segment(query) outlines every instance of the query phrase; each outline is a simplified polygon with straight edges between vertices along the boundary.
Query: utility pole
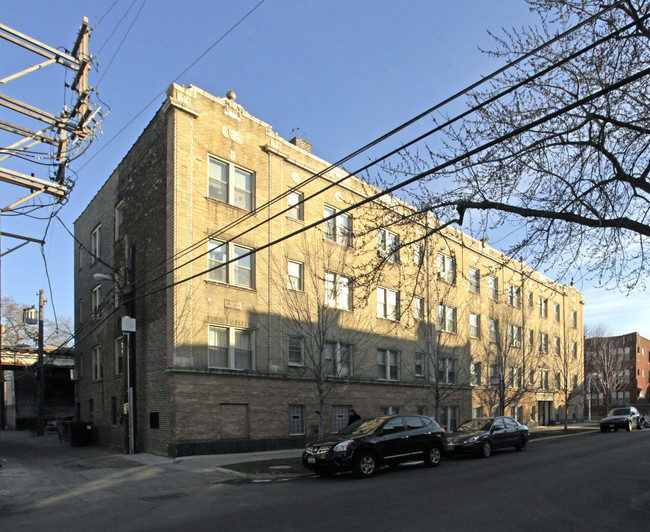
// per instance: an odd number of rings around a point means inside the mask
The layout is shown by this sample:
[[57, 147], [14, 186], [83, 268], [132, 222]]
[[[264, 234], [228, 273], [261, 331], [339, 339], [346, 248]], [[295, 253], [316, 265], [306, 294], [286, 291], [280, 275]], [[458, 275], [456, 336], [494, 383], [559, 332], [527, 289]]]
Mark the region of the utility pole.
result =
[[44, 323], [43, 320], [43, 309], [44, 305], [43, 290], [39, 290], [38, 332], [38, 350], [37, 373], [37, 436], [44, 436], [45, 419], [44, 421], [44, 373], [43, 350]]

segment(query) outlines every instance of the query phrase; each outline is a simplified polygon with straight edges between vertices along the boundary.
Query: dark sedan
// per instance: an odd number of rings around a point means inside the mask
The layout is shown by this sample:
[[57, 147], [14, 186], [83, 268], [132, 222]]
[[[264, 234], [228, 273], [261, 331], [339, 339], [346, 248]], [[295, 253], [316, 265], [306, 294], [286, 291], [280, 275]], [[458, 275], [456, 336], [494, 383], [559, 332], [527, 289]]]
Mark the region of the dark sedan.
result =
[[616, 431], [620, 428], [630, 432], [634, 426], [635, 427], [641, 430], [641, 418], [638, 410], [634, 407], [621, 407], [611, 409], [606, 417], [600, 420], [600, 428], [601, 432], [606, 432], [610, 430]]
[[448, 452], [453, 455], [470, 454], [476, 454], [487, 458], [492, 454], [493, 450], [502, 448], [513, 447], [520, 452], [524, 450], [530, 437], [528, 427], [507, 416], [501, 416], [493, 418], [478, 418], [467, 421], [460, 425], [455, 432], [447, 435], [448, 447]]
[[340, 471], [353, 471], [359, 477], [364, 478], [373, 476], [378, 468], [384, 465], [396, 465], [403, 462], [423, 460], [428, 467], [438, 466], [446, 446], [444, 432], [432, 417], [417, 415], [395, 415], [357, 421], [337, 434], [308, 444], [303, 454], [303, 466], [323, 476], [327, 476]]

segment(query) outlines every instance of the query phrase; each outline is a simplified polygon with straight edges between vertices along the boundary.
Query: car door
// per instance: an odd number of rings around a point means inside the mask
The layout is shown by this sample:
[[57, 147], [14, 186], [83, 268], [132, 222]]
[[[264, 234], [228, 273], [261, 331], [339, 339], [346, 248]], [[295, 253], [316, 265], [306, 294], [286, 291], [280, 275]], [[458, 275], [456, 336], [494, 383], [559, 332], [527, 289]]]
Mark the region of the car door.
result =
[[419, 416], [403, 416], [405, 427], [405, 434], [404, 451], [413, 454], [417, 454], [422, 453], [431, 440], [431, 435], [426, 433], [423, 419]]
[[496, 449], [508, 446], [508, 434], [507, 434], [504, 421], [502, 417], [497, 417], [493, 422], [491, 427], [490, 432], [492, 443], [493, 448]]
[[503, 417], [506, 433], [507, 438], [505, 439], [507, 440], [504, 446], [513, 446], [518, 444], [520, 439], [519, 434], [519, 426], [517, 422], [513, 419], [509, 417]]
[[395, 416], [386, 422], [380, 431], [377, 443], [379, 451], [383, 459], [389, 459], [401, 456], [407, 453], [406, 447], [408, 441], [402, 416]]

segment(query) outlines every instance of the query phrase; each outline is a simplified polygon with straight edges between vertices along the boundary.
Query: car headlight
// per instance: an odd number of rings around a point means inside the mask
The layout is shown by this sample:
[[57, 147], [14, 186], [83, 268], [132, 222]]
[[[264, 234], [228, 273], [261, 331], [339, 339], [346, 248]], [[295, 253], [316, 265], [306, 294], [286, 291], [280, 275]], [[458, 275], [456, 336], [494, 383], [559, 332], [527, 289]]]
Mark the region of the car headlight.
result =
[[333, 451], [336, 452], [342, 452], [347, 450], [353, 442], [353, 440], [347, 440], [342, 442], [341, 442], [334, 446]]
[[475, 436], [468, 438], [466, 441], [469, 443], [474, 443], [480, 439], [480, 436]]

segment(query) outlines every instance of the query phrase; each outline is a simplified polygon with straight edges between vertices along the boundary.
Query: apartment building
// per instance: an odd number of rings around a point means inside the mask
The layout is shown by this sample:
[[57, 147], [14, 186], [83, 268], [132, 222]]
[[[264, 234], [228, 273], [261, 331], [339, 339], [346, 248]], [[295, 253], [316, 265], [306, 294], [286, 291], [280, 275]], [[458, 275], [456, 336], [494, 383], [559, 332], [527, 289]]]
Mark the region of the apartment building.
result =
[[588, 390], [585, 403], [585, 416], [604, 417], [610, 407], [621, 405], [634, 405], [644, 414], [650, 413], [650, 341], [637, 333], [624, 334], [626, 335], [603, 337], [594, 337], [585, 339], [585, 372]]
[[396, 412], [433, 414], [449, 430], [467, 418], [503, 411], [525, 422], [547, 424], [563, 418], [566, 404], [570, 420], [582, 416], [584, 371], [582, 295], [572, 286], [562, 285], [456, 229], [440, 227], [438, 221], [313, 155], [310, 144], [298, 138], [286, 142], [267, 124], [248, 114], [231, 93], [220, 99], [196, 87], [170, 86], [166, 101], [74, 225], [78, 246], [75, 261], [77, 400], [81, 418], [94, 420], [101, 443], [170, 456], [302, 446], [314, 434], [336, 432], [346, 425], [350, 407], [364, 417]]

